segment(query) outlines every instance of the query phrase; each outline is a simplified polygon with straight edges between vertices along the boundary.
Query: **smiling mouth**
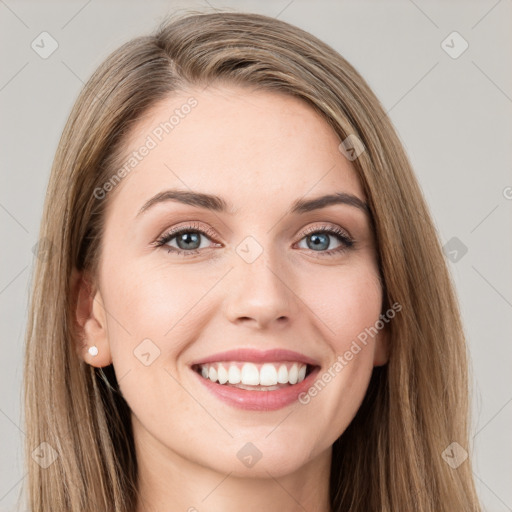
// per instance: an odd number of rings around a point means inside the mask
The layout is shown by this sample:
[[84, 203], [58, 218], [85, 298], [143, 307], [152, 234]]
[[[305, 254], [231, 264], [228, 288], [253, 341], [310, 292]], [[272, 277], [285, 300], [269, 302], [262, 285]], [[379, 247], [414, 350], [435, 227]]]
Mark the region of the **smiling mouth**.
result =
[[272, 391], [291, 387], [302, 382], [316, 367], [312, 365], [295, 361], [286, 361], [259, 363], [237, 361], [226, 361], [192, 365], [192, 369], [203, 378], [219, 385], [253, 391]]

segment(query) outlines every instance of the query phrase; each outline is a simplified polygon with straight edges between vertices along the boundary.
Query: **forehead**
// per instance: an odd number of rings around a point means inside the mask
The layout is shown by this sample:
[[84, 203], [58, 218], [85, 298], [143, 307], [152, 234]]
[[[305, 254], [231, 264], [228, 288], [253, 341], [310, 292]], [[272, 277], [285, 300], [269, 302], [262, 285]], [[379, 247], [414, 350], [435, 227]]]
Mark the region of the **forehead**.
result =
[[118, 186], [115, 196], [138, 207], [151, 195], [168, 188], [206, 192], [225, 197], [237, 212], [272, 202], [294, 202], [298, 197], [336, 192], [352, 193], [364, 199], [362, 187], [354, 168], [338, 149], [340, 139], [326, 120], [304, 101], [286, 94], [228, 86], [218, 86], [177, 92], [154, 105], [134, 126], [125, 142], [122, 162], [133, 164], [125, 166], [129, 171]]

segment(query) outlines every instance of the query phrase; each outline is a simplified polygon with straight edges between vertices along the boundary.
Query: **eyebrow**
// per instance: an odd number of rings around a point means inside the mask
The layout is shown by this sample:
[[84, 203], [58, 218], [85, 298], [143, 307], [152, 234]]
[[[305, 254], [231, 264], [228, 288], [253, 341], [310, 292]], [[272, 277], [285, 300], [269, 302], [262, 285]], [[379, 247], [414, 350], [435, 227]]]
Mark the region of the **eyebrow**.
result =
[[[169, 201], [173, 201], [209, 210], [220, 213], [227, 213], [231, 215], [237, 212], [232, 205], [219, 196], [205, 193], [176, 190], [166, 190], [157, 194], [151, 198], [142, 206], [137, 214], [139, 216], [156, 204]], [[336, 204], [343, 204], [357, 208], [370, 215], [369, 207], [367, 203], [356, 196], [345, 192], [339, 192], [311, 199], [299, 199], [294, 202], [288, 212], [291, 214], [302, 214]]]

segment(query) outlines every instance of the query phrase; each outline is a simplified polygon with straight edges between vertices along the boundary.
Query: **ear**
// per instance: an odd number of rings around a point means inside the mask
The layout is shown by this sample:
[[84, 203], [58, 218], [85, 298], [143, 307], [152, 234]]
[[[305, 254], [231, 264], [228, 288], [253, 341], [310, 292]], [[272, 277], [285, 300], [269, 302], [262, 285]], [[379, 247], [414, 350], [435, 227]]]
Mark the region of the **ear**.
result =
[[[73, 269], [71, 277], [71, 289], [74, 300], [73, 303], [74, 307], [75, 323], [77, 334], [76, 349], [77, 355], [87, 363], [96, 367], [103, 367], [112, 363], [105, 311], [100, 291], [93, 284], [92, 280], [84, 273]], [[94, 356], [87, 351], [91, 346], [96, 346], [98, 350], [98, 354]]]
[[389, 357], [389, 341], [390, 335], [389, 326], [385, 325], [384, 329], [381, 329], [376, 337], [375, 341], [374, 356], [374, 366], [382, 366], [388, 363]]

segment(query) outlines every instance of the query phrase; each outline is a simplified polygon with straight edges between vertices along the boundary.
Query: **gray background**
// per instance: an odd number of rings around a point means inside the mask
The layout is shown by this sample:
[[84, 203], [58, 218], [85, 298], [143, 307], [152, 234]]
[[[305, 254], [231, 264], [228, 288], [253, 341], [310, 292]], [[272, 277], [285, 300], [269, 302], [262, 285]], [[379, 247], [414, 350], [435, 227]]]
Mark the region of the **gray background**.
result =
[[[43, 202], [51, 164], [63, 126], [82, 85], [107, 54], [129, 38], [149, 32], [167, 14], [179, 8], [209, 9], [227, 7], [274, 16], [302, 27], [327, 42], [348, 59], [370, 84], [390, 115], [407, 150], [432, 211], [443, 244], [464, 244], [468, 252], [449, 264], [457, 288], [472, 357], [473, 407], [472, 445], [475, 478], [483, 504], [489, 512], [512, 511], [512, 368], [512, 268], [512, 149], [512, 0], [437, 2], [415, 0], [387, 1], [306, 2], [301, 0], [220, 2], [110, 2], [90, 1], [32, 2], [0, 0], [0, 27], [2, 55], [0, 74], [1, 141], [0, 232], [2, 243], [0, 271], [0, 299], [2, 348], [0, 360], [0, 511], [12, 511], [26, 474], [22, 464], [23, 424], [21, 398], [23, 339], [26, 320], [28, 289]], [[43, 30], [58, 42], [58, 50], [44, 60], [30, 46]], [[440, 45], [455, 30], [470, 44], [467, 50], [454, 60]], [[455, 40], [454, 49], [462, 48]]]

